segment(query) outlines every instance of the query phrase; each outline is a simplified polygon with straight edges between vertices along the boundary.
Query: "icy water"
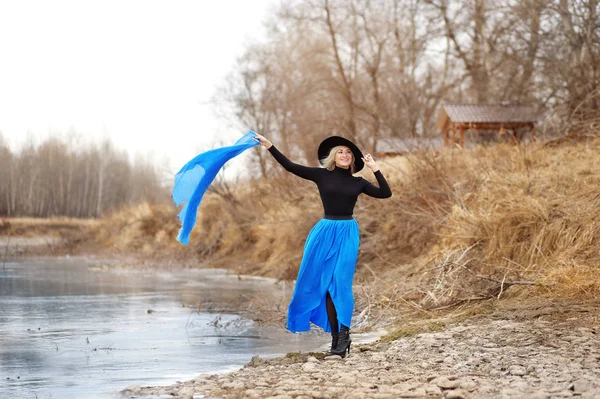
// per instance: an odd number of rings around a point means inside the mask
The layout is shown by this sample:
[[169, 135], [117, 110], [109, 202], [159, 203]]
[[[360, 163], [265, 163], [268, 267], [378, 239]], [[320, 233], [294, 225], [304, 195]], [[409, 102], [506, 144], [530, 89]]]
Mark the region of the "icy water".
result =
[[271, 357], [294, 351], [318, 350], [328, 343], [328, 338], [317, 334], [297, 335], [285, 332], [282, 327], [262, 327], [236, 316], [236, 311], [250, 302], [260, 306], [268, 301], [280, 301], [284, 307], [292, 288], [263, 279], [237, 278], [219, 270], [184, 270], [168, 271], [124, 269], [94, 265], [88, 261], [73, 259], [47, 259], [7, 263], [0, 270], [0, 398], [121, 398], [119, 391], [130, 385], [166, 385], [192, 378], [202, 373], [222, 372], [239, 368], [249, 361], [252, 356]]

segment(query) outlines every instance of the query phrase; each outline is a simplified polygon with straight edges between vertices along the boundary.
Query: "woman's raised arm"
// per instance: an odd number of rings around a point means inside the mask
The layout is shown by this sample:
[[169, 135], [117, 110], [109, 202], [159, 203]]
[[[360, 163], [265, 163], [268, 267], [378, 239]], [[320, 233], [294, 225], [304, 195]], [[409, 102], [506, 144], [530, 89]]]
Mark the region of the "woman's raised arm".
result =
[[262, 135], [256, 134], [255, 138], [259, 140], [260, 144], [269, 150], [269, 151], [277, 161], [279, 163], [288, 171], [300, 177], [308, 180], [315, 181], [323, 169], [316, 167], [310, 167], [298, 164], [291, 161], [285, 156], [268, 140]]

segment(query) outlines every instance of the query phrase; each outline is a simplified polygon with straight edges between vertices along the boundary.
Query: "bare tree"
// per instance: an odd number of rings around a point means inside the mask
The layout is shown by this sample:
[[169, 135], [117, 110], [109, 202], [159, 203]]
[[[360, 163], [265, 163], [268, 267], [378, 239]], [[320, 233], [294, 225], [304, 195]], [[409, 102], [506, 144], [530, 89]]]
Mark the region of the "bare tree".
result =
[[[380, 137], [415, 137], [439, 134], [433, 129], [440, 105], [444, 103], [516, 103], [539, 104], [573, 111], [584, 99], [598, 107], [597, 96], [591, 96], [599, 86], [600, 72], [599, 8], [597, 0], [585, 2], [569, 2], [565, 0], [344, 0], [293, 0], [282, 5], [269, 22], [268, 36], [264, 42], [247, 47], [237, 69], [233, 71], [222, 103], [230, 105], [241, 125], [256, 129], [270, 136], [289, 156], [314, 163], [314, 149], [319, 140], [331, 134], [340, 134], [355, 140], [372, 151]], [[256, 156], [263, 175], [270, 169], [271, 158], [257, 151]]]
[[90, 146], [77, 150], [58, 138], [51, 138], [36, 146], [31, 142], [27, 144], [18, 152], [13, 153], [0, 137], [0, 216], [28, 216], [45, 217], [52, 216], [97, 217], [110, 210], [128, 204], [144, 201], [155, 202], [168, 200], [167, 190], [161, 185], [157, 171], [148, 160], [131, 164], [126, 153], [115, 150], [107, 140], [100, 147]]

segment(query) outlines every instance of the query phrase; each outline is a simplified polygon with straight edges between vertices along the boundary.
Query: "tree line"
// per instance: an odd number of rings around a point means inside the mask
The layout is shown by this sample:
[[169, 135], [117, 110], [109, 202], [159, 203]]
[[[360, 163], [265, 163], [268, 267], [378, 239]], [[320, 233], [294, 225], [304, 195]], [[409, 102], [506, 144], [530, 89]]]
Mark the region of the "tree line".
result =
[[[249, 45], [216, 97], [223, 110], [242, 126], [250, 127], [270, 137], [286, 153], [314, 163], [314, 149], [319, 140], [331, 134], [346, 136], [372, 151], [378, 139], [384, 137], [416, 137], [437, 135], [434, 126], [441, 105], [462, 103], [483, 104], [536, 104], [546, 111], [542, 130], [559, 134], [568, 131], [572, 123], [598, 114], [600, 107], [600, 9], [598, 0], [290, 0], [280, 4], [267, 24], [267, 38]], [[257, 150], [252, 161], [267, 175], [269, 157]]]
[[58, 138], [50, 138], [37, 145], [29, 142], [18, 151], [12, 151], [0, 135], [0, 216], [14, 217], [19, 216], [45, 217], [56, 216], [83, 217], [100, 217], [109, 211], [124, 205], [145, 201], [153, 202], [164, 201], [168, 196], [168, 192], [160, 183], [159, 174], [156, 168], [151, 162], [141, 159], [131, 162], [126, 152], [115, 149], [109, 141], [77, 148], [65, 140]]
[[[235, 121], [242, 131], [253, 129], [269, 137], [283, 152], [297, 160], [314, 163], [316, 144], [326, 136], [336, 134], [350, 138], [372, 153], [380, 137], [412, 138], [437, 135], [434, 126], [441, 105], [461, 103], [488, 104], [536, 104], [546, 110], [543, 126], [538, 132], [600, 131], [600, 4], [597, 0], [289, 0], [280, 4], [266, 23], [266, 37], [249, 45], [214, 98], [223, 113]], [[49, 139], [38, 146], [28, 145], [13, 153], [0, 137], [0, 215], [98, 217], [113, 208], [143, 200], [154, 201], [167, 198], [155, 167], [142, 160], [130, 162], [126, 154], [113, 148], [109, 142], [77, 149], [62, 139]], [[267, 177], [273, 159], [263, 151], [255, 150], [249, 162]]]

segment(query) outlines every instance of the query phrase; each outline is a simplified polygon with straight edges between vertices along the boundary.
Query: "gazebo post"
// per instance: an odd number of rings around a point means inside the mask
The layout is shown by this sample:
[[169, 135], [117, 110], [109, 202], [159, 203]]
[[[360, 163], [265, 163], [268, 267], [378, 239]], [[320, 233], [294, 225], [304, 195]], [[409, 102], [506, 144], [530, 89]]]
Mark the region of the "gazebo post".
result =
[[461, 125], [459, 129], [460, 135], [460, 147], [463, 148], [464, 148], [464, 131], [465, 129], [463, 125]]
[[445, 147], [447, 147], [449, 143], [449, 135], [448, 128], [446, 128], [443, 130], [444, 138], [444, 143]]
[[531, 141], [534, 142], [536, 141], [536, 138], [535, 125], [532, 124], [531, 127], [530, 133]]

